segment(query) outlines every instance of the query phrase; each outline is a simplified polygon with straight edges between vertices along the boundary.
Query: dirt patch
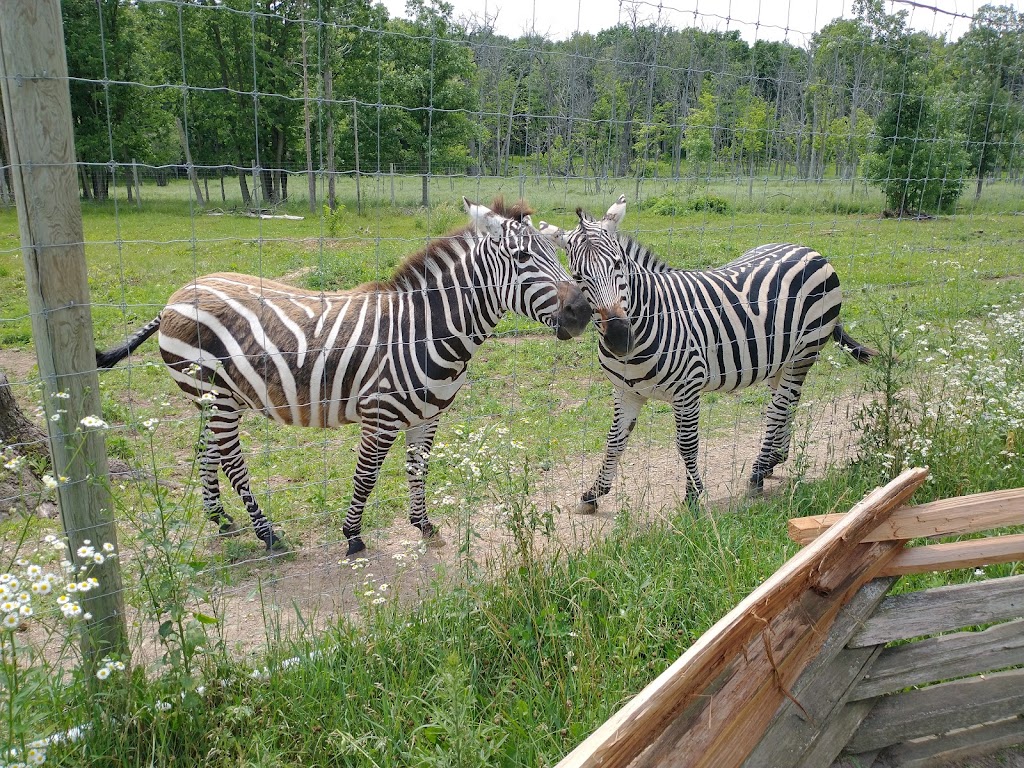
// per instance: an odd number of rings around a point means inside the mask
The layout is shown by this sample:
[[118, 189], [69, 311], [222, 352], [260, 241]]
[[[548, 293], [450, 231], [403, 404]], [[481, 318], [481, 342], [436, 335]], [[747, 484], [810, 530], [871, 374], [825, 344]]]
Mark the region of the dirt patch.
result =
[[6, 372], [11, 384], [27, 384], [34, 383], [38, 376], [35, 369], [37, 362], [35, 353], [32, 349], [26, 350], [0, 347], [0, 369]]
[[[259, 656], [268, 638], [286, 637], [300, 631], [316, 631], [343, 617], [356, 617], [376, 600], [398, 599], [410, 603], [436, 588], [436, 578], [456, 578], [461, 571], [493, 568], [505, 561], [517, 542], [504, 511], [493, 506], [476, 510], [460, 519], [433, 519], [441, 524], [443, 545], [425, 546], [414, 528], [404, 521], [369, 532], [360, 560], [346, 560], [339, 525], [306, 534], [307, 543], [287, 555], [234, 564], [235, 584], [220, 591], [217, 606], [224, 617], [224, 635], [233, 653]], [[672, 436], [648, 434], [638, 427], [620, 465], [619, 478], [594, 515], [578, 515], [573, 511], [582, 492], [592, 481], [602, 460], [600, 453], [580, 455], [540, 474], [529, 502], [543, 515], [550, 510], [550, 530], [533, 534], [533, 552], [579, 552], [610, 530], [619, 511], [626, 508], [637, 522], [652, 522], [671, 514], [683, 500], [685, 468], [675, 449], [664, 445]], [[793, 454], [765, 484], [768, 495], [796, 480], [820, 477], [828, 467], [849, 461], [855, 453], [851, 416], [862, 400], [848, 396], [830, 402], [809, 403], [798, 409]], [[760, 444], [762, 424], [747, 420], [734, 425], [727, 434], [702, 436], [700, 466], [708, 491], [707, 507], [714, 512], [739, 506], [747, 499], [747, 476]]]
[[[573, 512], [582, 492], [593, 480], [602, 459], [600, 452], [578, 454], [535, 476], [527, 505], [542, 521], [531, 530], [515, 532], [506, 511], [494, 504], [446, 518], [431, 514], [444, 540], [427, 546], [407, 520], [371, 530], [365, 537], [368, 548], [357, 558], [346, 558], [340, 517], [305, 527], [292, 551], [267, 556], [252, 546], [253, 532], [245, 525], [235, 545], [220, 537], [207, 524], [201, 548], [213, 556], [233, 547], [238, 554], [228, 566], [218, 565], [213, 603], [201, 609], [223, 619], [218, 628], [232, 656], [258, 662], [270, 641], [318, 634], [341, 619], [359, 617], [379, 603], [396, 600], [408, 605], [435, 591], [438, 585], [466, 573], [494, 573], [510, 560], [512, 551], [526, 547], [534, 555], [583, 551], [610, 530], [621, 510], [627, 510], [633, 521], [642, 525], [670, 516], [681, 502], [685, 487], [683, 463], [672, 446], [672, 434], [657, 434], [640, 423], [624, 456], [612, 492], [601, 500], [597, 514], [580, 515]], [[855, 450], [850, 416], [861, 400], [845, 397], [832, 401], [803, 404], [797, 414], [793, 454], [767, 482], [765, 492], [771, 494], [792, 481], [820, 476], [829, 466], [849, 461]], [[749, 467], [757, 453], [763, 427], [759, 420], [736, 420], [718, 433], [701, 434], [700, 468], [708, 490], [707, 506], [713, 515], [745, 503]], [[153, 641], [157, 628], [145, 625], [130, 609], [127, 616], [135, 634], [134, 651], [136, 663], [153, 663], [162, 651]], [[129, 570], [134, 553], [126, 549], [122, 559]]]

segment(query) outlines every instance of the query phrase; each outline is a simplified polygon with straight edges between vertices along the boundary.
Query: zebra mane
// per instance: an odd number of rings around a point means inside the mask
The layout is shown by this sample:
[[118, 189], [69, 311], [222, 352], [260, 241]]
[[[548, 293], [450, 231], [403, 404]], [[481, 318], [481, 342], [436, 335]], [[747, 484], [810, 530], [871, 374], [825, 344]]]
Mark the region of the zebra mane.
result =
[[[466, 239], [466, 235], [472, 231], [472, 225], [467, 224], [440, 237], [431, 239], [423, 249], [408, 256], [398, 264], [390, 279], [382, 281], [372, 281], [358, 286], [351, 290], [364, 292], [387, 291], [418, 282], [426, 272], [429, 264], [437, 261], [446, 262], [461, 253], [457, 243]], [[511, 205], [506, 203], [503, 196], [499, 195], [490, 206], [491, 210], [502, 217], [522, 222], [534, 212], [523, 199]]]
[[617, 236], [624, 258], [640, 271], [656, 273], [674, 271], [675, 269], [653, 253], [648, 247], [640, 243], [624, 232], [618, 232]]

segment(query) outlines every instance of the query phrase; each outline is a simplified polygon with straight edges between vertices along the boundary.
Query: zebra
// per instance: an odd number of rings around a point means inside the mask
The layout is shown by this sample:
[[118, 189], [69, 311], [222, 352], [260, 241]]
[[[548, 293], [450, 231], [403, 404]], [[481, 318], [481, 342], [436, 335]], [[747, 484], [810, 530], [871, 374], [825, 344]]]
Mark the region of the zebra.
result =
[[772, 389], [765, 434], [748, 481], [751, 493], [763, 491], [764, 481], [789, 455], [793, 415], [805, 378], [823, 346], [832, 338], [863, 364], [879, 353], [849, 336], [838, 321], [842, 298], [837, 272], [817, 251], [796, 244], [758, 245], [724, 267], [700, 271], [674, 269], [656, 257], [649, 249], [617, 230], [625, 214], [626, 198], [622, 195], [599, 222], [577, 208], [579, 225], [569, 233], [543, 221], [538, 228], [566, 250], [569, 268], [591, 306], [599, 335], [599, 363], [614, 386], [614, 410], [601, 469], [591, 487], [583, 493], [577, 512], [594, 513], [599, 498], [609, 492], [620, 459], [643, 404], [651, 397], [673, 405], [676, 447], [686, 466], [686, 500], [688, 504], [705, 492], [697, 466], [700, 393], [712, 391], [734, 391], [766, 380]]
[[234, 522], [220, 503], [219, 466], [243, 501], [256, 534], [269, 550], [284, 546], [254, 497], [238, 437], [241, 412], [256, 410], [279, 424], [330, 427], [359, 422], [361, 430], [353, 492], [342, 530], [348, 544], [347, 557], [364, 550], [360, 519], [385, 457], [400, 432], [406, 435], [406, 470], [410, 493], [410, 522], [428, 539], [437, 531], [426, 513], [425, 488], [428, 460], [439, 419], [465, 382], [468, 363], [509, 309], [553, 328], [559, 340], [578, 336], [589, 323], [591, 308], [559, 261], [554, 245], [532, 226], [525, 202], [506, 207], [500, 197], [491, 209], [462, 198], [471, 224], [431, 242], [422, 250], [403, 259], [389, 281], [368, 283], [340, 292], [310, 291], [248, 275], [217, 273], [199, 277], [172, 294], [161, 312], [120, 346], [96, 355], [99, 368], [111, 368], [158, 330], [161, 355], [175, 383], [197, 406], [209, 409], [199, 460], [204, 510], [224, 534], [234, 530]]

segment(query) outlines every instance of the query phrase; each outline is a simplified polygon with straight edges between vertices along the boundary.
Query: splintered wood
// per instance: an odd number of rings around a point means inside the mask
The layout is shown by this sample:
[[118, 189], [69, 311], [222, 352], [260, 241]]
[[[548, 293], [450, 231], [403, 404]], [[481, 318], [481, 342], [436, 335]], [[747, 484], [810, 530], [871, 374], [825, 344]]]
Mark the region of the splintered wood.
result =
[[[752, 749], [767, 724], [751, 721], [770, 717], [785, 697], [785, 688], [814, 657], [839, 609], [863, 584], [871, 580], [897, 550], [894, 544], [864, 547], [860, 541], [909, 498], [927, 477], [927, 469], [911, 469], [870, 494], [818, 539], [796, 555], [709, 630], [688, 651], [558, 764], [562, 768], [589, 766], [627, 766], [639, 757], [637, 765], [734, 765]], [[650, 758], [640, 755], [651, 745]], [[711, 736], [706, 736], [710, 726], [716, 726]], [[741, 669], [750, 664], [749, 675]], [[714, 685], [718, 693], [707, 692]]]
[[[916, 547], [904, 546], [913, 538], [968, 534], [1024, 523], [1024, 489], [992, 492], [908, 507], [902, 506], [927, 477], [927, 469], [912, 469], [869, 494], [848, 513], [790, 520], [789, 535], [807, 546], [696, 641], [689, 650], [558, 764], [558, 768], [593, 766], [743, 768], [814, 768], [834, 766], [929, 766], [944, 760], [974, 755], [1024, 741], [1024, 670], [1008, 668], [1024, 666], [1024, 576], [990, 579], [886, 597], [888, 590], [904, 574], [1024, 560], [1024, 533]], [[1003, 621], [987, 629], [929, 636]]]

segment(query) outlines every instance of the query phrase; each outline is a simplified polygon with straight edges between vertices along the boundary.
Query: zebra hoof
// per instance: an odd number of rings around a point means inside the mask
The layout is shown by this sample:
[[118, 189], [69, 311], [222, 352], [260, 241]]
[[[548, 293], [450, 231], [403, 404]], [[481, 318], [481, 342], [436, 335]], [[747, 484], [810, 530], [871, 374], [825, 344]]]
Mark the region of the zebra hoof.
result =
[[263, 539], [267, 552], [280, 552], [286, 550], [287, 547], [278, 532], [270, 531], [268, 537]]
[[353, 536], [348, 539], [348, 549], [345, 557], [349, 557], [362, 551], [366, 548], [364, 543], [360, 536]]
[[575, 510], [576, 514], [589, 515], [596, 513], [598, 508], [596, 499], [591, 501], [583, 500], [577, 505]]
[[420, 527], [425, 544], [429, 547], [434, 548], [443, 546], [447, 543], [440, 535], [439, 530], [432, 524], [428, 522]]
[[762, 477], [760, 480], [751, 479], [748, 483], [747, 490], [747, 497], [757, 497], [763, 494], [764, 490], [764, 482]]
[[218, 524], [218, 535], [224, 537], [230, 537], [239, 535], [243, 530], [237, 525], [233, 519], [226, 515], [221, 517], [219, 521], [215, 520]]

